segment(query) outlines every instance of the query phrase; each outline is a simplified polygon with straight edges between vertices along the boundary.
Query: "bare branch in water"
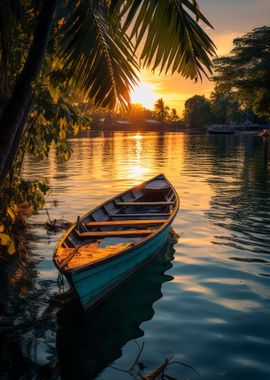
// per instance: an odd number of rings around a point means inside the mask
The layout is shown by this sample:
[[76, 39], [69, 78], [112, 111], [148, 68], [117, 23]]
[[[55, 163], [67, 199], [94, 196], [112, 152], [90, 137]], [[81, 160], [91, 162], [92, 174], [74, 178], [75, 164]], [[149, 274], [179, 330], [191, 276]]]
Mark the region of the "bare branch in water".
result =
[[[139, 351], [134, 362], [133, 361], [133, 365], [130, 367], [129, 371], [132, 372], [136, 364], [137, 366], [138, 362], [138, 361], [142, 352], [143, 351], [145, 342], [144, 341], [139, 349]], [[138, 342], [135, 341], [138, 346], [139, 348], [139, 346]]]
[[[142, 343], [141, 348], [137, 341], [133, 341], [135, 342], [139, 348], [139, 351], [132, 365], [129, 369], [122, 369], [114, 366], [110, 366], [110, 368], [126, 373], [138, 379], [145, 380], [156, 380], [159, 378], [162, 380], [177, 380], [177, 379], [165, 373], [166, 369], [171, 365], [176, 364], [183, 366], [192, 370], [199, 376], [200, 376], [199, 372], [194, 368], [190, 365], [183, 362], [177, 361], [172, 361], [173, 357], [165, 358], [164, 364], [162, 364], [152, 372], [148, 374], [143, 374], [142, 371], [146, 368], [142, 362], [138, 362], [144, 348], [145, 342]], [[134, 373], [134, 369], [137, 364], [139, 369], [139, 373]]]

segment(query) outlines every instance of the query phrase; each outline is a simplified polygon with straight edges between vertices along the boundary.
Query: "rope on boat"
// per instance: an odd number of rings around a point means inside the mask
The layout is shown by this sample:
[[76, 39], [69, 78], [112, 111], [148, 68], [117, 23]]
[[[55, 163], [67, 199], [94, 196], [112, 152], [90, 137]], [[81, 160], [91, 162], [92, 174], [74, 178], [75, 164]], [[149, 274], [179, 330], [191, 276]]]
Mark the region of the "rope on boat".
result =
[[58, 288], [60, 293], [64, 292], [64, 287], [65, 283], [63, 274], [60, 272], [58, 272], [57, 282]]

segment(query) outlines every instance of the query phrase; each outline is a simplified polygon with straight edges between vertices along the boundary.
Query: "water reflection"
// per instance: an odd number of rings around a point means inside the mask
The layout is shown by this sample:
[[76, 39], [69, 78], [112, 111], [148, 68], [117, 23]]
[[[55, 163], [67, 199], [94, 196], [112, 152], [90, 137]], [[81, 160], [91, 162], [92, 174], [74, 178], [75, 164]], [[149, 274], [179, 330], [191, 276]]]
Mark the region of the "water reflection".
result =
[[210, 202], [210, 210], [207, 209], [206, 214], [216, 228], [213, 243], [219, 245], [227, 245], [238, 255], [233, 255], [231, 259], [237, 261], [268, 263], [268, 260], [263, 256], [269, 254], [270, 236], [269, 232], [270, 218], [270, 200], [269, 196], [270, 184], [269, 171], [270, 163], [267, 159], [268, 146], [263, 146], [260, 138], [256, 136], [233, 135], [224, 137], [218, 136], [208, 136], [203, 139], [198, 136], [192, 139], [186, 139], [186, 148], [185, 160], [187, 165], [193, 165], [196, 167], [188, 170], [194, 172], [198, 171], [199, 177], [203, 173], [206, 180], [213, 192]]
[[[72, 139], [71, 142], [73, 150], [72, 162], [76, 162], [76, 165], [72, 165], [73, 177], [79, 180], [92, 178], [100, 180], [107, 179], [108, 172], [112, 180], [127, 180], [130, 186], [161, 172], [169, 164], [178, 171], [181, 167], [181, 163], [183, 158], [181, 154], [181, 146], [174, 146], [174, 138], [175, 134], [151, 133], [143, 135], [120, 132], [114, 133], [107, 133], [105, 138], [103, 133], [91, 135], [90, 139], [88, 137]], [[41, 163], [42, 169], [42, 175], [50, 179], [56, 177], [61, 178], [69, 170], [69, 166], [64, 163], [57, 162], [52, 151], [50, 159], [46, 160]], [[24, 173], [31, 177], [33, 175], [32, 168], [32, 160], [25, 159], [24, 168]], [[91, 141], [94, 135], [94, 143]]]
[[158, 255], [147, 267], [137, 274], [106, 301], [97, 307], [86, 316], [82, 313], [78, 313], [79, 307], [74, 303], [65, 308], [58, 316], [57, 348], [60, 365], [61, 374], [63, 379], [92, 379], [105, 368], [122, 355], [122, 348], [128, 341], [141, 337], [144, 333], [140, 326], [145, 321], [151, 320], [154, 314], [153, 304], [162, 297], [162, 284], [172, 280], [173, 278], [165, 273], [172, 265], [174, 250], [172, 244], [167, 243]]
[[57, 373], [55, 365], [56, 361], [54, 343], [54, 338], [56, 323], [54, 306], [50, 304], [50, 290], [51, 282], [46, 280], [38, 281], [38, 275], [37, 268], [38, 260], [32, 257], [25, 256], [19, 257], [13, 256], [9, 258], [1, 258], [0, 289], [0, 379], [11, 379], [54, 378]]
[[[53, 188], [52, 198], [59, 201], [50, 210], [51, 218], [63, 218], [71, 221], [108, 198], [137, 183], [140, 177], [149, 178], [161, 172], [165, 173], [174, 185], [181, 198], [180, 211], [173, 224], [175, 231], [182, 237], [175, 246], [175, 260], [170, 272], [175, 280], [163, 283], [162, 289], [163, 297], [155, 305], [155, 314], [151, 317], [151, 306], [148, 314], [142, 318], [152, 318], [135, 329], [129, 326], [125, 339], [145, 340], [143, 359], [151, 369], [158, 367], [164, 357], [172, 355], [193, 365], [205, 380], [229, 379], [268, 380], [270, 376], [268, 369], [270, 342], [269, 240], [270, 204], [269, 198], [270, 176], [269, 147], [256, 136], [235, 135], [226, 137], [201, 135], [187, 135], [180, 133], [143, 133], [137, 134], [102, 132], [71, 140], [74, 155], [68, 163], [58, 163], [52, 151], [51, 158], [37, 165], [30, 157], [26, 157], [23, 176], [35, 178], [41, 175], [47, 177]], [[113, 309], [120, 310], [128, 321], [133, 321], [116, 302], [108, 307], [108, 317], [101, 315], [105, 325], [120, 328], [120, 339], [116, 345], [117, 333], [113, 334], [110, 356], [107, 349], [105, 358], [100, 350], [101, 360], [94, 351], [88, 355], [86, 350], [87, 338], [82, 337], [84, 331], [98, 343], [97, 335], [91, 329], [92, 318], [94, 327], [99, 332], [101, 341], [104, 345], [103, 328], [108, 335], [108, 328], [100, 327], [97, 315], [84, 320], [75, 316], [76, 308], [58, 318], [66, 334], [60, 341], [61, 331], [58, 336], [58, 342], [64, 342], [75, 355], [77, 365], [90, 367], [91, 357], [99, 363], [94, 367], [97, 372], [102, 370], [103, 366], [119, 357], [113, 365], [126, 369], [136, 356], [136, 346], [131, 342], [125, 344], [124, 333], [120, 325], [120, 318], [113, 318]], [[28, 240], [32, 252], [38, 262], [35, 266], [36, 287], [45, 293], [35, 292], [42, 302], [37, 315], [46, 308], [45, 295], [52, 291], [57, 291], [56, 282], [57, 274], [51, 260], [52, 252], [59, 236], [44, 237], [44, 230], [35, 229], [35, 236], [39, 236], [39, 241]], [[56, 358], [53, 328], [35, 334], [30, 344], [18, 337], [16, 342], [37, 369], [44, 362], [44, 358]], [[103, 380], [119, 379], [119, 374], [107, 367], [99, 377]], [[59, 346], [62, 367], [72, 368], [72, 364], [66, 362], [70, 357], [64, 348]], [[27, 315], [27, 308], [35, 308], [35, 298], [29, 297], [23, 312]], [[69, 333], [80, 351], [76, 354], [68, 341]], [[32, 219], [38, 223], [45, 221], [41, 213]], [[247, 361], [239, 362], [238, 358], [247, 358], [254, 367], [252, 371]], [[41, 282], [44, 281], [53, 281], [45, 288]], [[81, 326], [72, 326], [71, 321], [80, 322]], [[180, 378], [179, 373], [170, 372], [176, 379]], [[73, 328], [81, 339], [77, 338]], [[27, 352], [26, 345], [31, 348]]]
[[219, 227], [225, 231], [224, 236], [220, 235], [215, 235], [215, 243], [226, 245], [237, 249], [237, 256], [232, 256], [230, 259], [250, 263], [268, 263], [264, 255], [269, 255], [270, 236], [269, 232], [270, 218], [270, 202], [269, 193], [270, 189], [269, 168], [269, 164], [265, 159], [265, 152], [261, 148], [261, 143], [260, 139], [255, 137], [248, 139], [244, 147], [245, 150], [240, 154], [243, 147], [239, 148], [240, 138], [232, 135], [229, 146], [230, 148], [225, 157], [222, 152], [226, 151], [225, 147], [220, 148], [220, 141], [215, 141], [209, 148], [210, 152], [209, 157], [215, 157], [215, 161], [211, 164], [211, 176], [208, 181], [210, 185], [214, 189], [215, 193], [211, 200], [211, 209], [208, 213], [209, 218]]

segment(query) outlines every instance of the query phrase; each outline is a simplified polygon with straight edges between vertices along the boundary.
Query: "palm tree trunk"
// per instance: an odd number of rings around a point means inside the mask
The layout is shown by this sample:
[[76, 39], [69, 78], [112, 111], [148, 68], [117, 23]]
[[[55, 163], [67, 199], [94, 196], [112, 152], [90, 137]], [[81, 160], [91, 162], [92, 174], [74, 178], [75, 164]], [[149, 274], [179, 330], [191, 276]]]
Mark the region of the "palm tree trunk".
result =
[[32, 97], [32, 84], [39, 74], [46, 51], [51, 30], [53, 23], [53, 18], [56, 6], [57, 0], [43, 0], [42, 7], [39, 16], [34, 35], [33, 42], [23, 69], [14, 87], [13, 92], [7, 106], [2, 115], [0, 121], [0, 187], [12, 165], [20, 142], [20, 138], [30, 109], [29, 105]]
[[1, 56], [2, 72], [0, 75], [0, 98], [4, 98], [4, 94], [7, 94], [8, 88], [8, 84], [7, 79], [8, 79], [7, 75], [8, 67], [8, 61], [7, 42], [3, 31], [2, 29], [1, 38]]

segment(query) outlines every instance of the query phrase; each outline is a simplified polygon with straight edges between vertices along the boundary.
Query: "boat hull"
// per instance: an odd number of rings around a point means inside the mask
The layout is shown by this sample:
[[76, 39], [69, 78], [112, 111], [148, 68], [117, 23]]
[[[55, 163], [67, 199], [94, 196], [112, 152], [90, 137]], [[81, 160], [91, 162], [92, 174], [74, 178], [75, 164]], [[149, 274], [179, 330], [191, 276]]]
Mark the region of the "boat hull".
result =
[[165, 228], [142, 245], [134, 246], [134, 248], [130, 249], [122, 255], [120, 255], [95, 267], [91, 266], [72, 271], [67, 278], [71, 285], [75, 290], [79, 298], [84, 309], [87, 310], [100, 302], [127, 280], [151, 260], [154, 256], [163, 246], [167, 238], [170, 229], [171, 223]]

